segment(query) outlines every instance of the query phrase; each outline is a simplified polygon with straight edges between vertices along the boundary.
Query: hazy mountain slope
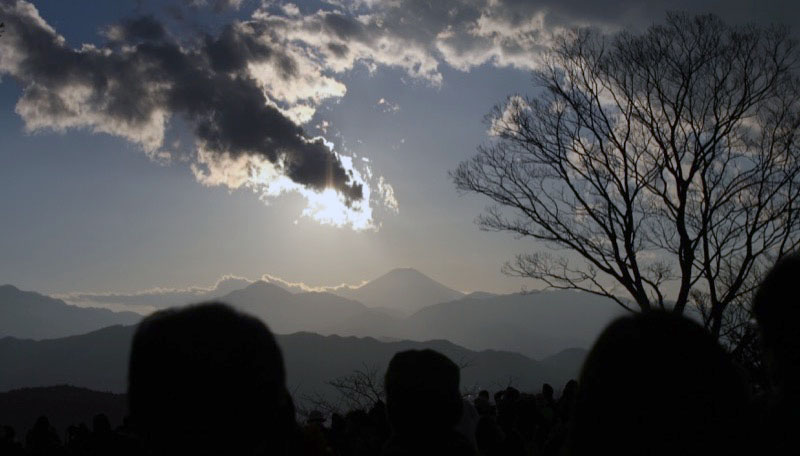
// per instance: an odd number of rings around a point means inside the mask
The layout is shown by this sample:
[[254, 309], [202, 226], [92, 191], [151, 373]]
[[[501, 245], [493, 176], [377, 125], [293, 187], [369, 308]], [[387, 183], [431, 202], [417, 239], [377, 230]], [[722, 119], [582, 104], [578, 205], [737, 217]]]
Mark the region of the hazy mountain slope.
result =
[[260, 281], [252, 284], [243, 289], [235, 291], [219, 299], [239, 309], [257, 316], [264, 320], [275, 333], [288, 333], [300, 331], [318, 331], [328, 327], [338, 325], [361, 314], [370, 311], [367, 307], [358, 302], [328, 293], [311, 292], [294, 294], [275, 284]]
[[541, 363], [550, 374], [558, 378], [565, 378], [570, 377], [577, 380], [582, 366], [589, 351], [581, 348], [570, 348], [541, 360]]
[[398, 320], [387, 316], [362, 315], [326, 329], [326, 333], [417, 340], [444, 339], [474, 350], [496, 349], [517, 352], [538, 360], [569, 348], [588, 348], [606, 325], [617, 316], [623, 313], [622, 309], [612, 301], [585, 293], [566, 291], [547, 291], [524, 294], [514, 294], [466, 298], [430, 306], [407, 318]]
[[116, 324], [132, 324], [138, 322], [143, 316], [132, 312], [114, 312], [106, 309], [94, 308], [85, 308], [69, 305], [63, 301], [33, 292], [23, 291], [11, 285], [2, 285], [0, 289], [0, 337], [7, 336], [36, 339], [53, 338], [85, 333], [97, 329]]
[[112, 326], [82, 335], [37, 341], [19, 339], [8, 337], [0, 339], [0, 392], [18, 388], [68, 384], [103, 391], [123, 392], [126, 388], [126, 375], [130, 346], [135, 326]]
[[392, 316], [382, 309], [368, 309], [337, 323], [326, 325], [316, 332], [325, 335], [353, 336], [383, 338], [386, 337], [397, 339], [399, 335], [404, 333], [403, 326], [405, 317], [400, 317]]
[[464, 296], [464, 298], [480, 299], [489, 298], [500, 296], [499, 294], [480, 291], [474, 291]]
[[[489, 351], [476, 352], [442, 340], [423, 342], [381, 342], [372, 338], [325, 336], [309, 333], [297, 333], [278, 337], [278, 342], [283, 349], [290, 388], [298, 397], [315, 392], [331, 396], [333, 391], [325, 383], [367, 365], [377, 367], [382, 373], [394, 352], [409, 349], [432, 348], [446, 354], [455, 362], [466, 366], [462, 371], [462, 385], [469, 387], [474, 385], [494, 389], [511, 381], [522, 389], [540, 388], [542, 382], [563, 383], [568, 376], [551, 374], [542, 364], [516, 353]], [[68, 384], [104, 391], [125, 392], [128, 355], [134, 327], [115, 326], [79, 336], [41, 341], [0, 338], [0, 391], [26, 387]]]
[[62, 437], [69, 425], [84, 423], [91, 427], [93, 418], [96, 414], [103, 413], [109, 418], [112, 427], [120, 426], [127, 411], [126, 395], [117, 394], [64, 385], [47, 387], [26, 388], [0, 393], [0, 423], [11, 426], [16, 430], [18, 438], [24, 439], [25, 434], [33, 425], [38, 417], [42, 415], [46, 416]]
[[382, 375], [390, 359], [396, 352], [411, 349], [431, 348], [444, 354], [459, 365], [463, 365], [461, 384], [465, 388], [475, 385], [482, 388], [496, 389], [507, 385], [509, 380], [516, 386], [525, 390], [530, 390], [541, 387], [542, 382], [562, 383], [566, 377], [553, 376], [536, 361], [515, 353], [495, 351], [472, 351], [443, 340], [420, 342], [405, 341], [391, 342], [381, 342], [372, 338], [330, 336], [324, 337], [309, 333], [299, 333], [280, 337], [279, 342], [283, 348], [287, 365], [288, 380], [299, 396], [316, 391], [328, 395], [334, 395], [334, 390], [325, 383], [334, 378], [350, 374], [353, 370], [367, 366], [376, 366]]
[[397, 268], [357, 288], [346, 287], [333, 290], [331, 291], [340, 296], [356, 300], [370, 307], [382, 307], [403, 312], [408, 315], [425, 307], [434, 304], [461, 298], [463, 293], [449, 288], [414, 269], [408, 268]]
[[589, 347], [605, 326], [625, 311], [612, 301], [586, 293], [570, 291], [543, 291], [523, 294], [513, 294], [477, 299], [464, 299], [430, 306], [409, 317], [404, 323], [404, 332], [400, 336], [416, 339], [441, 338], [472, 349], [484, 349], [488, 348], [518, 352], [534, 358], [540, 359], [568, 348], [579, 347]]
[[[356, 289], [338, 289], [334, 293], [348, 295], [359, 302], [352, 301], [327, 293], [302, 293], [292, 294], [276, 285], [260, 282], [222, 298], [243, 309], [260, 316], [278, 333], [302, 331], [351, 336], [415, 340], [445, 339], [474, 350], [494, 349], [518, 352], [538, 360], [569, 348], [588, 348], [606, 325], [624, 312], [618, 305], [610, 300], [587, 293], [563, 290], [501, 295], [478, 292], [465, 296], [444, 286], [413, 269], [396, 269]], [[397, 310], [422, 308], [408, 317], [397, 317]], [[456, 295], [456, 299], [433, 303], [437, 299], [442, 299]]]

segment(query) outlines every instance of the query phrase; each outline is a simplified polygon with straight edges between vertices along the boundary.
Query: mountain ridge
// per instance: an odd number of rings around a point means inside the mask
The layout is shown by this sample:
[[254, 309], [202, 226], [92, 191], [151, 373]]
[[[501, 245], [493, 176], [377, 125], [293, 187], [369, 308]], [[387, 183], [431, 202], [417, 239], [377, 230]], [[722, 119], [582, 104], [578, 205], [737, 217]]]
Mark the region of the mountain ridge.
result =
[[[510, 378], [522, 389], [538, 389], [544, 381], [558, 385], [573, 377], [563, 372], [577, 372], [578, 366], [561, 366], [557, 369], [518, 353], [494, 350], [473, 351], [446, 340], [383, 342], [371, 337], [339, 336], [324, 336], [309, 332], [300, 332], [286, 335], [275, 335], [283, 351], [289, 385], [298, 397], [318, 393], [332, 398], [336, 393], [327, 382], [336, 378], [348, 375], [365, 365], [375, 366], [381, 374], [395, 352], [411, 349], [433, 348], [451, 358], [454, 362], [465, 366], [462, 370], [462, 385], [492, 388]], [[35, 387], [67, 384], [99, 391], [120, 393], [125, 391], [128, 356], [135, 326], [116, 325], [82, 335], [36, 341], [7, 337], [0, 339], [0, 391], [7, 391], [24, 387]]]
[[0, 285], [0, 337], [9, 336], [37, 339], [42, 339], [81, 334], [99, 328], [116, 324], [131, 324], [139, 321], [143, 316], [132, 312], [117, 312], [107, 309], [92, 307], [80, 307], [68, 304], [62, 300], [31, 291], [24, 291], [10, 284]]

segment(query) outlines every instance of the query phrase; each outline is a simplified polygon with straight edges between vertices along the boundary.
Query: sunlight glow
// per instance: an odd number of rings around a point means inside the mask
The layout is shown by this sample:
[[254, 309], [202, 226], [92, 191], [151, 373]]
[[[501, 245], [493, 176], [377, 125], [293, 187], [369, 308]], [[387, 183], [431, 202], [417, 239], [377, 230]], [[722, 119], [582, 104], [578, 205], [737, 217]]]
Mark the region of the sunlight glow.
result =
[[[270, 204], [272, 199], [287, 193], [297, 193], [303, 196], [307, 204], [299, 216], [309, 218], [321, 224], [353, 229], [357, 231], [376, 230], [380, 227], [373, 220], [373, 205], [377, 205], [389, 212], [397, 214], [399, 210], [392, 186], [381, 176], [374, 176], [368, 165], [359, 161], [357, 167], [352, 156], [337, 155], [343, 167], [351, 176], [352, 181], [362, 186], [362, 200], [353, 202], [348, 206], [343, 196], [330, 187], [319, 191], [310, 189], [294, 182], [282, 173], [277, 166], [265, 159], [253, 156], [245, 156], [233, 157], [208, 153], [201, 148], [198, 153], [197, 162], [190, 165], [199, 183], [209, 186], [224, 186], [232, 190], [243, 188], [247, 188], [258, 194], [265, 204]], [[378, 191], [373, 197], [372, 191], [373, 187]]]
[[348, 207], [343, 196], [330, 187], [320, 191], [315, 191], [297, 184], [285, 176], [277, 173], [273, 165], [267, 162], [263, 163], [261, 167], [261, 172], [254, 176], [257, 186], [262, 189], [261, 196], [264, 200], [286, 193], [293, 192], [301, 194], [308, 203], [301, 213], [301, 217], [306, 217], [316, 221], [321, 224], [342, 227], [348, 227], [357, 231], [378, 229], [373, 221], [371, 201], [371, 185], [358, 169], [354, 167], [352, 157], [344, 156], [339, 156], [344, 168], [351, 173], [354, 181], [362, 185], [363, 197], [361, 201], [354, 202]]

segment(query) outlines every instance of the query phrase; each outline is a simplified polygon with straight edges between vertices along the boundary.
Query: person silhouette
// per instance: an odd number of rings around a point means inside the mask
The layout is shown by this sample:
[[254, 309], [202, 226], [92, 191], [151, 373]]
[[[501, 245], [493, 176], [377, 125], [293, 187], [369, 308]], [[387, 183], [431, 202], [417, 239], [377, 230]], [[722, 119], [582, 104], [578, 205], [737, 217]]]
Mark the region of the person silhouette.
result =
[[21, 444], [21, 443], [16, 440], [16, 433], [13, 427], [8, 425], [0, 426], [0, 454], [7, 456], [23, 456], [25, 453]]
[[748, 442], [743, 438], [751, 428], [748, 424], [749, 390], [740, 372], [709, 333], [696, 323], [678, 315], [664, 312], [651, 311], [617, 319], [602, 332], [588, 355], [581, 372], [569, 442], [570, 453], [575, 456], [604, 454], [625, 455], [677, 455], [740, 454], [747, 451]]
[[460, 372], [458, 366], [445, 356], [431, 349], [402, 351], [394, 355], [389, 364], [385, 377], [386, 407], [392, 434], [381, 452], [385, 456], [418, 455], [475, 455], [475, 448], [454, 429], [462, 414], [462, 400], [460, 392]]
[[473, 404], [476, 410], [481, 416], [493, 414], [494, 412], [491, 404], [489, 398], [489, 392], [486, 390], [481, 390], [477, 396], [474, 400]]
[[800, 424], [800, 303], [795, 293], [800, 273], [800, 254], [795, 253], [787, 256], [778, 261], [766, 275], [759, 286], [753, 299], [752, 310], [758, 326], [763, 350], [764, 362], [768, 370], [773, 389], [772, 393], [768, 399], [762, 425], [766, 442], [775, 453], [790, 454], [800, 452], [800, 439], [795, 432]]
[[209, 303], [156, 312], [142, 321], [135, 332], [130, 356], [128, 380], [128, 396], [131, 425], [140, 438], [145, 449], [156, 455], [190, 454], [195, 455], [230, 454], [237, 455], [286, 454], [289, 437], [295, 430], [293, 406], [285, 384], [285, 370], [281, 352], [273, 336], [265, 324], [253, 317], [240, 313], [221, 303]]
[[46, 456], [62, 454], [62, 446], [58, 435], [54, 427], [50, 424], [49, 419], [45, 416], [40, 416], [36, 421], [34, 425], [26, 435], [26, 439], [25, 450], [28, 455], [37, 455]]
[[577, 380], [571, 379], [566, 384], [556, 405], [558, 418], [563, 422], [567, 422], [571, 417], [577, 395], [578, 387]]

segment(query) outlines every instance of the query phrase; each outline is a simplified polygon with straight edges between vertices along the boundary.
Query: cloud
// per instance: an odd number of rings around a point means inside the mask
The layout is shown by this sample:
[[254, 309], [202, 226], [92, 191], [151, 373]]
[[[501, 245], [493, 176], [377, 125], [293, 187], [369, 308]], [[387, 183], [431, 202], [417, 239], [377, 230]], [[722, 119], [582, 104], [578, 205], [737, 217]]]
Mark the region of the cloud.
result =
[[140, 313], [148, 313], [163, 308], [217, 299], [231, 292], [245, 287], [251, 284], [253, 280], [232, 275], [224, 275], [214, 284], [210, 286], [192, 286], [184, 288], [155, 288], [128, 293], [120, 292], [72, 292], [59, 294], [52, 296], [63, 300], [71, 304], [86, 307], [102, 307], [117, 310], [128, 310]]
[[394, 191], [393, 187], [385, 180], [383, 176], [380, 176], [378, 182], [378, 190], [383, 200], [383, 204], [389, 209], [395, 212], [399, 212], [399, 205], [397, 199], [395, 198]]
[[365, 279], [357, 284], [347, 284], [343, 283], [335, 286], [317, 286], [309, 285], [303, 282], [292, 282], [270, 274], [263, 274], [260, 280], [277, 285], [293, 293], [316, 292], [327, 292], [335, 294], [338, 290], [347, 289], [355, 289], [360, 287], [369, 282]]
[[377, 103], [378, 109], [385, 113], [395, 113], [400, 110], [400, 106], [397, 104], [387, 100], [384, 98], [380, 98]]
[[232, 275], [223, 275], [211, 286], [194, 285], [183, 288], [165, 288], [161, 287], [131, 292], [83, 292], [79, 291], [57, 294], [53, 297], [81, 307], [98, 307], [107, 308], [117, 311], [132, 311], [145, 314], [164, 308], [218, 299], [234, 291], [242, 289], [258, 280], [274, 284], [292, 293], [317, 292], [329, 292], [335, 294], [338, 290], [347, 289], [354, 289], [364, 285], [368, 281], [363, 281], [357, 284], [341, 284], [333, 286], [314, 286], [301, 282], [292, 282], [270, 274], [263, 274], [259, 279], [253, 279]]
[[330, 8], [303, 15], [298, 14], [293, 4], [267, 2], [255, 12], [254, 18], [296, 43], [300, 43], [323, 63], [326, 69], [339, 73], [360, 64], [371, 70], [384, 66], [400, 68], [413, 78], [438, 86], [444, 81], [440, 66], [445, 65], [464, 71], [483, 64], [524, 69], [536, 68], [538, 54], [552, 42], [552, 36], [567, 27], [584, 24], [582, 20], [559, 13], [547, 3], [512, 0], [442, 0], [433, 2], [421, 0], [351, 1], [329, 1]]
[[[153, 16], [127, 19], [102, 30], [107, 42], [73, 48], [46, 22], [32, 4], [23, 0], [4, 0], [0, 8], [7, 30], [0, 43], [0, 74], [12, 75], [24, 88], [16, 109], [28, 131], [81, 129], [114, 135], [137, 144], [158, 163], [178, 162], [164, 146], [167, 129], [175, 116], [186, 120], [195, 135], [189, 163], [196, 178], [205, 185], [250, 189], [266, 201], [287, 192], [301, 193], [308, 202], [301, 215], [324, 223], [361, 229], [376, 228], [372, 209], [381, 206], [396, 211], [396, 202], [385, 181], [333, 149], [327, 139], [309, 135], [302, 126], [310, 122], [321, 104], [342, 98], [348, 89], [339, 77], [360, 65], [372, 72], [383, 66], [400, 69], [413, 79], [437, 87], [444, 82], [443, 67], [466, 71], [485, 65], [531, 70], [537, 67], [540, 54], [563, 29], [589, 24], [610, 31], [632, 23], [645, 24], [661, 19], [667, 6], [701, 12], [711, 3], [683, 1], [669, 2], [546, 0], [535, 2], [524, 0], [326, 0], [315, 12], [286, 1], [265, 1], [246, 19], [232, 22], [213, 35], [175, 37]], [[187, 5], [237, 9], [243, 4], [241, 0], [183, 0]], [[796, 17], [790, 5], [773, 10], [773, 17]], [[744, 0], [734, 0], [735, 6], [719, 13], [747, 11]], [[391, 113], [398, 107], [386, 99], [378, 107]], [[323, 135], [330, 128], [320, 123]]]
[[299, 47], [280, 37], [262, 21], [233, 22], [215, 36], [207, 35], [191, 41], [174, 39], [156, 18], [149, 16], [122, 21], [103, 30], [108, 42], [100, 46], [86, 44], [75, 50], [42, 18], [32, 4], [21, 0], [0, 3], [0, 12], [9, 30], [0, 42], [0, 74], [9, 74], [21, 83], [24, 91], [15, 108], [28, 131], [82, 129], [119, 136], [140, 145], [152, 158], [169, 161], [163, 145], [169, 121], [174, 115], [184, 118], [193, 130], [196, 147], [191, 166], [199, 181], [207, 185], [223, 185], [233, 189], [247, 187], [265, 196], [275, 195], [275, 181], [281, 179], [283, 191], [298, 191], [313, 203], [323, 200], [336, 203], [339, 225], [348, 225], [350, 220], [370, 220], [358, 222], [359, 229], [372, 227], [368, 185], [354, 168], [343, 163], [346, 158], [335, 152], [324, 138], [308, 136], [300, 125], [310, 119], [319, 103], [345, 94], [345, 86], [326, 74], [322, 65]]
[[482, 65], [530, 70], [537, 68], [541, 53], [551, 45], [555, 36], [567, 29], [584, 26], [591, 26], [610, 32], [627, 26], [644, 27], [662, 20], [667, 9], [684, 9], [694, 13], [707, 13], [715, 9], [726, 19], [739, 22], [757, 20], [754, 15], [768, 15], [771, 22], [776, 17], [796, 21], [798, 8], [790, 2], [768, 8], [756, 8], [746, 0], [732, 0], [721, 10], [717, 2], [689, 0], [658, 0], [646, 2], [633, 0], [437, 0], [325, 0], [329, 7], [302, 16], [292, 2], [266, 2], [253, 14], [255, 18], [297, 43], [301, 43], [333, 72], [340, 72], [361, 64], [372, 70], [382, 65], [403, 69], [412, 77], [436, 86], [443, 83], [442, 66], [448, 66], [465, 72]]

